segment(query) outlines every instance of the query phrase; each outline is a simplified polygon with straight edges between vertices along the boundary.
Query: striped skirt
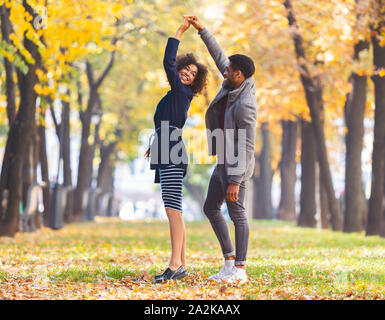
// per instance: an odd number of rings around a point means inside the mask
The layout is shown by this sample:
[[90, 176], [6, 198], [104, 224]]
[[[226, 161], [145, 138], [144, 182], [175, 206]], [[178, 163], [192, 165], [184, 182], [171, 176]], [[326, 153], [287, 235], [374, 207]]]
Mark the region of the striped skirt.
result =
[[174, 166], [176, 165], [171, 165], [166, 168], [159, 169], [160, 177], [160, 181], [162, 196], [165, 208], [169, 208], [177, 210], [182, 212], [182, 184], [184, 169]]

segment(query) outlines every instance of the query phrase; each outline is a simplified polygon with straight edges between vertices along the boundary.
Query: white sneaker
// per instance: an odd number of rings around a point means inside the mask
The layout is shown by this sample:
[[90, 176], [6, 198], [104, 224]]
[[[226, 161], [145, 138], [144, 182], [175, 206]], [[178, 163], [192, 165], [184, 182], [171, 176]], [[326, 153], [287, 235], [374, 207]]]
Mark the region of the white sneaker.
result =
[[225, 263], [217, 274], [215, 274], [207, 278], [209, 280], [217, 281], [221, 281], [223, 278], [231, 274], [234, 266], [234, 260], [225, 260]]
[[246, 270], [242, 268], [238, 268], [234, 266], [232, 269], [231, 273], [226, 276], [222, 278], [222, 280], [228, 283], [233, 285], [238, 284], [243, 284], [249, 281], [246, 273]]

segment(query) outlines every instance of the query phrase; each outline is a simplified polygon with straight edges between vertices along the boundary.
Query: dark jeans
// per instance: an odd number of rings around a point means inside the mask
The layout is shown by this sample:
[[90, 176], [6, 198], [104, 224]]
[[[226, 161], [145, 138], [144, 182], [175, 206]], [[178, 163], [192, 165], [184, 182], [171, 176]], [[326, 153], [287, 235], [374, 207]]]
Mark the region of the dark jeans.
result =
[[[221, 246], [222, 250], [223, 256], [227, 257], [235, 255], [235, 265], [245, 265], [248, 247], [249, 231], [249, 226], [245, 209], [246, 181], [242, 182], [239, 188], [238, 200], [235, 202], [226, 201], [226, 192], [228, 185], [227, 179], [223, 165], [217, 165], [215, 171], [211, 177], [207, 195], [203, 210], [209, 220]], [[229, 215], [235, 226], [235, 244], [236, 250], [234, 251], [227, 224], [221, 211], [221, 206], [225, 200], [228, 208]]]

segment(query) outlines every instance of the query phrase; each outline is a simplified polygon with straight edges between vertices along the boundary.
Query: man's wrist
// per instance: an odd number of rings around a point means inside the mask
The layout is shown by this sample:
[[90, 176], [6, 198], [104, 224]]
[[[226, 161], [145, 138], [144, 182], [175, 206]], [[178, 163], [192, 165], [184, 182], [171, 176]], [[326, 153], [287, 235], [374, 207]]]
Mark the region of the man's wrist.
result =
[[235, 179], [232, 177], [228, 177], [228, 183], [231, 185], [235, 185], [239, 186], [241, 183], [242, 182]]
[[196, 28], [198, 32], [199, 32], [203, 31], [205, 27], [202, 25], [201, 26], [197, 26]]

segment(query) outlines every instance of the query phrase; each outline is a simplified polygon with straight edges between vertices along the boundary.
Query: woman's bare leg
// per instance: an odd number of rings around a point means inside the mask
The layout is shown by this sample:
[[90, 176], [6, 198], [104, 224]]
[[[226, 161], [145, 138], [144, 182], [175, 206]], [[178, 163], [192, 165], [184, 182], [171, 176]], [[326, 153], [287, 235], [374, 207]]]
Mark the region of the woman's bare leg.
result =
[[174, 209], [166, 208], [166, 211], [169, 222], [172, 252], [169, 266], [171, 270], [175, 270], [183, 264], [182, 260], [182, 256], [184, 256], [185, 229], [183, 220], [182, 215], [180, 211]]
[[183, 228], [183, 241], [181, 255], [181, 259], [183, 267], [186, 269], [186, 261], [185, 257], [186, 241], [186, 231], [183, 219], [182, 218]]

